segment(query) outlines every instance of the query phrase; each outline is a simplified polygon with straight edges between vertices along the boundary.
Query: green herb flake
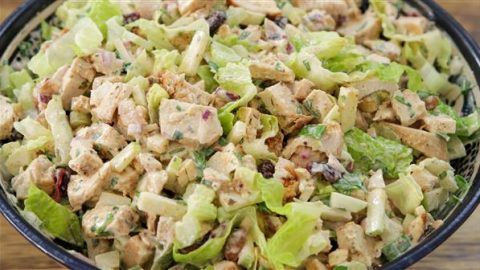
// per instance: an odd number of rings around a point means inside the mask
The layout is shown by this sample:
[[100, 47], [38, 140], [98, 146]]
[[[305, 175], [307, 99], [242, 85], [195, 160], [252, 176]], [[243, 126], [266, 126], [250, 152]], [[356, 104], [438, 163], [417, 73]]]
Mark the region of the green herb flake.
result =
[[409, 107], [410, 109], [412, 106], [408, 101], [407, 102], [403, 96], [396, 95], [395, 97], [394, 95], [394, 99], [400, 103], [404, 105]]
[[173, 134], [173, 139], [175, 140], [179, 140], [183, 139], [183, 133], [181, 131], [175, 130], [175, 132]]
[[302, 128], [299, 133], [300, 136], [310, 137], [316, 139], [321, 139], [326, 129], [326, 125], [320, 124], [316, 124], [318, 125], [307, 125]]
[[308, 71], [311, 71], [311, 67], [309, 62], [307, 61], [309, 60], [303, 60], [303, 63], [305, 67]]

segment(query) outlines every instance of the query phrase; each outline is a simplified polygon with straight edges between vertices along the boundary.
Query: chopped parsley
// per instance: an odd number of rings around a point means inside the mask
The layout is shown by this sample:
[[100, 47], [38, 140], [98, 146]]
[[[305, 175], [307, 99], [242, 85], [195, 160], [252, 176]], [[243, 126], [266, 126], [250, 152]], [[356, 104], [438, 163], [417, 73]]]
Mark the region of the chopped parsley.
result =
[[181, 131], [175, 130], [175, 132], [173, 134], [173, 139], [175, 140], [179, 140], [183, 139], [183, 133]]
[[311, 71], [311, 67], [309, 62], [307, 61], [309, 60], [303, 60], [303, 63], [305, 67], [308, 71]]

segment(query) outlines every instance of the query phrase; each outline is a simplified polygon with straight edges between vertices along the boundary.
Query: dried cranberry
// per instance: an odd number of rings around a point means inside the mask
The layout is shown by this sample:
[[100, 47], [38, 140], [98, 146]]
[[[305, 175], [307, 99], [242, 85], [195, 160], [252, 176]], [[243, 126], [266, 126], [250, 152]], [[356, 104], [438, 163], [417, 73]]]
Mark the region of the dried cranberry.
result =
[[57, 168], [54, 175], [55, 183], [55, 190], [53, 196], [54, 199], [58, 202], [60, 202], [62, 198], [66, 196], [67, 194], [67, 189], [70, 178], [70, 171], [64, 168]]
[[208, 21], [210, 31], [210, 35], [213, 36], [224, 22], [226, 21], [226, 13], [223, 11], [214, 11], [207, 19], [207, 23]]
[[211, 111], [207, 109], [207, 110], [203, 112], [202, 117], [203, 120], [207, 121], [210, 117], [212, 115]]
[[273, 163], [269, 160], [264, 160], [259, 164], [257, 168], [260, 173], [266, 178], [272, 178], [275, 171], [275, 167]]
[[53, 96], [49, 95], [40, 94], [39, 97], [40, 101], [45, 104], [48, 104], [49, 100], [50, 101], [52, 97]]
[[141, 18], [140, 14], [137, 12], [132, 12], [134, 13], [127, 14], [123, 16], [124, 20], [124, 23], [127, 24], [135, 21]]
[[238, 95], [230, 92], [226, 92], [225, 95], [232, 101], [238, 100], [241, 97]]

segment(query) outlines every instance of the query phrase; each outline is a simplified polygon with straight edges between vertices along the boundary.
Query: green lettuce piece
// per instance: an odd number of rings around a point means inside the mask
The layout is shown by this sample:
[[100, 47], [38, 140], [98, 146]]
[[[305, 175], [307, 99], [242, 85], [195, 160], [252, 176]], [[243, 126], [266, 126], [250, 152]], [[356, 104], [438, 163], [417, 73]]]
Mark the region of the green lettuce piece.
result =
[[300, 51], [302, 52], [292, 54], [286, 64], [293, 70], [296, 76], [308, 79], [313, 82], [315, 86], [326, 91], [334, 91], [338, 86], [338, 84], [343, 84], [358, 81], [366, 78], [369, 73], [365, 72], [355, 71], [349, 74], [342, 72], [333, 72], [323, 67], [322, 63], [316, 56], [311, 53]]
[[52, 74], [62, 66], [71, 63], [75, 56], [82, 56], [94, 53], [96, 49], [102, 45], [103, 35], [95, 23], [89, 17], [85, 17], [77, 21], [71, 30], [49, 44], [48, 48], [43, 48], [32, 58], [28, 64], [28, 68], [34, 73], [43, 78]]
[[245, 34], [235, 35], [230, 35], [222, 38], [217, 35], [214, 36], [214, 40], [230, 48], [236, 46], [234, 45], [238, 45], [242, 46], [250, 52], [257, 52], [261, 50], [260, 46], [257, 44], [253, 43], [244, 37]]
[[155, 61], [154, 59], [153, 71], [154, 73], [158, 73], [164, 71], [176, 71], [178, 68], [178, 62], [180, 54], [177, 50], [173, 50], [169, 51], [166, 49], [159, 49], [161, 50], [156, 50], [152, 52], [154, 56]]
[[30, 117], [26, 117], [20, 121], [14, 123], [14, 127], [17, 131], [23, 135], [25, 139], [30, 140], [35, 139], [42, 136], [51, 137], [52, 137], [52, 134], [49, 129], [46, 128], [42, 125], [36, 120], [35, 120]]
[[47, 107], [45, 110], [45, 117], [49, 125], [54, 138], [55, 148], [56, 157], [59, 164], [67, 164], [70, 159], [70, 143], [73, 138], [73, 133], [68, 121], [67, 115], [63, 108], [61, 99], [59, 95], [54, 95], [47, 105]]
[[214, 78], [214, 74], [211, 71], [209, 66], [207, 65], [202, 65], [198, 67], [197, 74], [204, 82], [205, 86], [205, 90], [210, 93], [211, 93], [215, 90], [218, 85]]
[[148, 52], [144, 49], [135, 59], [127, 69], [127, 74], [125, 78], [126, 82], [133, 78], [137, 76], [140, 76], [145, 77], [152, 73], [154, 63]]
[[300, 49], [301, 51], [313, 54], [322, 60], [334, 57], [338, 55], [344, 48], [351, 43], [348, 39], [340, 36], [337, 32], [331, 31], [322, 31], [318, 32], [310, 32], [302, 33], [301, 37], [302, 39], [302, 46]]
[[249, 69], [246, 65], [238, 63], [228, 63], [225, 67], [219, 68], [214, 77], [220, 86], [240, 96], [240, 99], [228, 103], [219, 109], [219, 117], [224, 133], [227, 134], [233, 126], [234, 116], [231, 112], [241, 106], [245, 105], [254, 98], [257, 92], [257, 87], [253, 84]]
[[55, 14], [60, 20], [62, 22], [62, 26], [68, 29], [71, 29], [79, 19], [86, 16], [90, 8], [93, 1], [82, 1], [68, 0], [58, 7]]
[[214, 41], [211, 45], [210, 48], [210, 53], [211, 59], [209, 60], [213, 62], [219, 67], [223, 67], [227, 65], [227, 63], [236, 63], [240, 61], [241, 57], [232, 49], [218, 42]]
[[468, 137], [475, 133], [476, 131], [480, 129], [480, 119], [478, 110], [469, 115], [461, 117], [455, 112], [453, 108], [448, 105], [444, 103], [441, 103], [434, 109], [432, 113], [437, 115], [442, 114], [446, 115], [452, 118], [456, 121], [456, 130], [455, 134], [460, 137]]
[[258, 160], [265, 159], [276, 160], [279, 158], [275, 154], [269, 150], [265, 143], [266, 139], [276, 136], [279, 131], [278, 120], [276, 116], [265, 114], [260, 114], [260, 121], [262, 125], [262, 133], [261, 137], [251, 142], [244, 142], [242, 145], [244, 152], [251, 155]]
[[226, 221], [220, 224], [218, 228], [221, 231], [213, 237], [211, 237], [203, 244], [198, 248], [190, 252], [186, 253], [182, 253], [180, 248], [178, 242], [174, 241], [173, 253], [173, 257], [176, 262], [193, 264], [199, 266], [206, 264], [210, 260], [218, 256], [218, 255], [222, 250], [235, 222], [239, 218], [235, 217], [230, 220], [231, 221]]
[[354, 128], [345, 134], [345, 140], [348, 150], [355, 162], [355, 169], [363, 173], [367, 173], [371, 170], [383, 169], [382, 170], [387, 178], [396, 178], [398, 174], [404, 172], [411, 162], [413, 161], [412, 150], [398, 142], [386, 139], [379, 136], [373, 138], [358, 128]]
[[33, 81], [30, 75], [26, 69], [22, 69], [22, 70], [15, 72], [10, 73], [9, 75], [9, 79], [13, 86], [13, 87], [17, 88], [21, 88], [24, 85], [28, 83], [33, 85]]
[[153, 84], [148, 91], [146, 96], [147, 100], [149, 117], [150, 123], [158, 123], [159, 117], [158, 113], [158, 109], [162, 100], [162, 99], [167, 98], [169, 97], [168, 93], [158, 84]]
[[366, 62], [365, 57], [359, 54], [351, 52], [343, 52], [333, 57], [323, 60], [322, 63], [325, 68], [333, 72], [350, 72], [354, 71], [357, 67]]
[[31, 185], [28, 191], [28, 198], [24, 201], [25, 205], [25, 210], [32, 212], [42, 221], [42, 227], [48, 232], [54, 236], [62, 240], [77, 246], [83, 246], [83, 238], [79, 218], [70, 210], [64, 206], [57, 203], [46, 193], [38, 188], [34, 185]]
[[310, 237], [318, 235], [314, 232], [316, 224], [321, 215], [323, 203], [319, 202], [294, 202], [286, 205], [283, 210], [284, 214], [287, 216], [287, 220], [272, 237], [267, 242], [267, 252], [268, 260], [274, 265], [275, 269], [284, 269], [284, 265], [292, 267], [299, 267], [304, 260], [310, 255], [318, 253], [328, 245], [328, 238], [317, 239]]
[[333, 186], [338, 192], [346, 194], [350, 194], [352, 191], [360, 189], [364, 189], [364, 187], [363, 182], [361, 178], [361, 174], [357, 173], [347, 173], [341, 177], [338, 181], [333, 184]]
[[13, 97], [13, 93], [12, 90], [14, 87], [9, 78], [10, 74], [14, 71], [12, 67], [7, 64], [3, 64], [1, 65], [0, 66], [0, 93], [11, 98]]
[[32, 116], [36, 116], [37, 114], [35, 103], [33, 95], [33, 86], [35, 86], [31, 83], [27, 83], [17, 89], [13, 90], [14, 97], [15, 95], [17, 101], [20, 105], [22, 107], [23, 111], [26, 115]]
[[322, 124], [317, 124], [313, 125], [307, 125], [302, 128], [299, 133], [300, 136], [304, 136], [309, 137], [316, 139], [321, 139], [326, 128], [326, 125]]
[[134, 27], [139, 28], [139, 33], [146, 37], [148, 41], [152, 43], [156, 49], [163, 49], [172, 50], [175, 48], [171, 44], [168, 38], [165, 28], [156, 22], [151, 20], [139, 19], [127, 25], [126, 28], [130, 30]]
[[92, 3], [88, 16], [95, 22], [105, 38], [106, 38], [107, 34], [107, 27], [105, 23], [107, 20], [113, 17], [122, 15], [122, 12], [120, 8], [117, 4], [113, 3], [108, 0], [101, 0], [97, 1], [92, 1]]
[[281, 182], [275, 179], [265, 179], [260, 173], [256, 173], [255, 180], [256, 184], [260, 190], [261, 194], [262, 201], [264, 202], [268, 209], [276, 213], [280, 214], [284, 214], [283, 204], [283, 200], [284, 188]]

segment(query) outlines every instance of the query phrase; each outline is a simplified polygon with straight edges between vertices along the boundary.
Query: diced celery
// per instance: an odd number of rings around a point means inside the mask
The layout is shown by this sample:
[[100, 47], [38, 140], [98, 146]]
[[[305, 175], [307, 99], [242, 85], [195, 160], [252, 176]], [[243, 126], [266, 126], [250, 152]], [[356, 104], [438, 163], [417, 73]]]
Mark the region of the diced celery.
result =
[[265, 17], [265, 14], [252, 11], [239, 7], [235, 7], [231, 6], [227, 11], [227, 24], [230, 26], [237, 26], [241, 24], [246, 25], [258, 25], [262, 23]]
[[411, 243], [410, 239], [406, 236], [404, 235], [392, 242], [386, 245], [382, 248], [382, 253], [386, 258], [388, 261], [392, 261], [410, 248], [411, 244]]
[[131, 203], [131, 199], [127, 197], [108, 192], [102, 192], [96, 205], [97, 206], [111, 206], [126, 205], [130, 205]]
[[356, 198], [339, 193], [335, 192], [332, 192], [330, 196], [330, 206], [334, 208], [343, 209], [347, 210], [348, 211], [356, 213], [361, 211], [367, 207], [367, 202], [364, 201]]
[[138, 209], [145, 212], [154, 214], [162, 216], [167, 216], [172, 217], [177, 220], [181, 218], [186, 212], [186, 206], [181, 204], [177, 201], [163, 196], [148, 192], [141, 192], [138, 199], [137, 204]]
[[179, 67], [179, 71], [184, 72], [187, 76], [193, 76], [195, 75], [209, 44], [211, 38], [208, 33], [201, 31], [196, 31], [189, 46], [183, 54], [183, 58]]
[[448, 199], [448, 191], [442, 188], [436, 188], [432, 190], [424, 193], [424, 199], [422, 203], [425, 208], [428, 212], [438, 209], [445, 204]]
[[118, 251], [114, 250], [115, 251], [111, 251], [99, 254], [95, 256], [95, 264], [98, 268], [103, 269], [118, 269], [120, 266], [120, 255]]
[[15, 130], [22, 134], [24, 138], [29, 140], [31, 139], [35, 139], [41, 136], [46, 136], [51, 138], [52, 134], [49, 129], [46, 128], [37, 121], [31, 118], [32, 117], [27, 117], [22, 120], [18, 122], [15, 122], [14, 125]]
[[439, 175], [439, 183], [441, 187], [450, 192], [455, 192], [457, 189], [458, 191], [458, 186], [455, 180], [455, 176], [453, 171], [451, 170], [449, 170]]
[[227, 140], [232, 143], [237, 144], [239, 143], [246, 134], [247, 127], [245, 123], [241, 121], [237, 121], [233, 126], [227, 137]]
[[61, 164], [67, 164], [70, 159], [70, 143], [73, 138], [73, 134], [66, 114], [63, 108], [62, 102], [60, 96], [54, 95], [49, 102], [45, 111], [45, 117], [49, 125], [54, 138], [55, 146], [55, 150], [57, 161]]
[[357, 112], [358, 96], [358, 92], [355, 88], [351, 88], [341, 87], [339, 94], [338, 103], [340, 115], [340, 122], [342, 126], [343, 131], [346, 132], [355, 126], [355, 121]]
[[154, 83], [150, 88], [147, 93], [147, 100], [149, 117], [150, 123], [158, 123], [159, 116], [158, 113], [158, 109], [160, 105], [162, 99], [167, 98], [169, 97], [168, 93], [158, 84]]
[[121, 151], [110, 161], [112, 165], [112, 169], [117, 172], [122, 172], [133, 160], [140, 152], [141, 151], [141, 147], [139, 143], [135, 142], [132, 142], [128, 145]]
[[385, 226], [385, 212], [386, 202], [387, 198], [385, 190], [378, 188], [379, 189], [374, 189], [368, 192], [367, 199], [368, 206], [367, 207], [367, 218], [366, 227], [365, 231], [367, 235], [376, 236], [382, 234], [384, 230]]
[[450, 136], [450, 140], [447, 142], [448, 156], [449, 160], [457, 159], [466, 156], [466, 150], [464, 145], [462, 141], [456, 136]]
[[404, 214], [412, 213], [416, 207], [420, 205], [423, 199], [423, 195], [420, 187], [411, 176], [401, 175], [398, 180], [386, 186], [385, 190], [386, 190], [389, 200]]
[[87, 126], [91, 124], [91, 117], [89, 113], [85, 113], [76, 111], [71, 111], [69, 116], [70, 118], [70, 124], [73, 129], [75, 129], [79, 127], [82, 127]]

